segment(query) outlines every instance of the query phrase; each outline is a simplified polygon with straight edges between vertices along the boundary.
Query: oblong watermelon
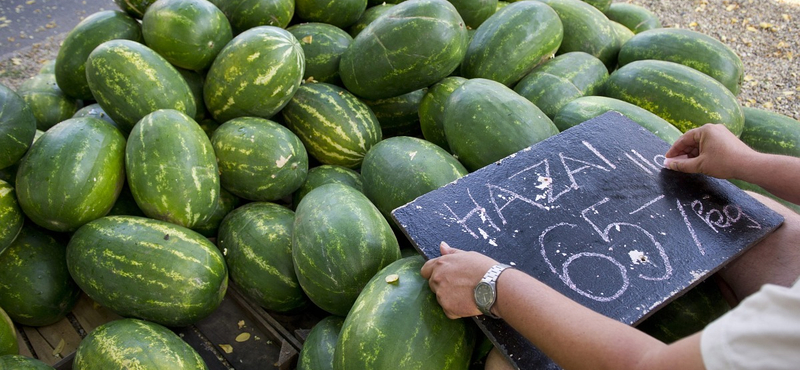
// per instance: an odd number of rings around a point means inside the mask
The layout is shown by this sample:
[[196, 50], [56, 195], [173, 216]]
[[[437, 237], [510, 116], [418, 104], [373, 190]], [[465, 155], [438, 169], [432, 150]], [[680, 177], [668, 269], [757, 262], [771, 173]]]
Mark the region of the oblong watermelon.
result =
[[400, 257], [400, 250], [396, 237], [386, 220], [364, 194], [347, 185], [333, 183], [321, 186], [308, 193], [298, 205], [295, 215], [292, 243], [292, 256], [299, 283], [313, 303], [334, 315], [345, 316], [363, 288], [374, 274]]
[[333, 359], [335, 347], [344, 319], [344, 318], [332, 315], [323, 319], [313, 327], [306, 338], [298, 359], [297, 370], [333, 370]]
[[639, 5], [621, 2], [615, 2], [609, 5], [609, 9], [603, 13], [611, 20], [617, 22], [625, 26], [636, 34], [648, 30], [663, 27], [657, 15], [644, 7]]
[[444, 130], [449, 146], [460, 162], [469, 170], [474, 171], [496, 161], [558, 133], [558, 130], [549, 118], [535, 105], [506, 86], [494, 81], [485, 79], [471, 79], [459, 86], [449, 97], [445, 106]]
[[168, 326], [186, 326], [209, 315], [218, 307], [227, 289], [228, 275], [224, 259], [217, 247], [200, 234], [180, 226], [162, 221], [134, 216], [109, 216], [91, 222], [80, 228], [72, 237], [66, 249], [66, 261], [69, 272], [84, 292], [95, 301], [122, 316], [140, 318]]
[[119, 7], [131, 16], [138, 19], [141, 19], [149, 6], [157, 0], [113, 0]]
[[107, 41], [115, 39], [126, 39], [138, 42], [143, 42], [141, 27], [137, 21], [123, 12], [108, 10], [95, 13], [80, 22], [67, 34], [59, 49], [55, 62], [54, 72], [57, 83], [65, 94], [75, 99], [94, 100], [86, 75], [85, 64], [90, 53], [98, 46]]
[[476, 29], [485, 21], [497, 11], [498, 5], [498, 0], [449, 0], [455, 7], [467, 26], [472, 29]]
[[[11, 355], [16, 355], [19, 353], [19, 349], [17, 341], [17, 335], [16, 328], [11, 319], [0, 306], [0, 356]], [[332, 356], [332, 349], [331, 351], [331, 358]], [[1, 250], [0, 254], [2, 254]]]
[[[219, 226], [226, 215], [238, 207], [241, 202], [240, 198], [232, 194], [223, 188], [220, 188], [220, 193], [219, 200], [214, 211], [208, 219], [195, 226], [191, 229], [209, 238], [216, 238], [218, 233]], [[133, 216], [137, 214], [129, 214]]]
[[470, 42], [460, 70], [463, 77], [491, 79], [510, 87], [539, 64], [552, 56], [559, 48], [562, 42], [564, 30], [558, 15], [553, 9], [542, 3], [534, 1], [520, 1], [505, 7], [487, 19], [476, 31]]
[[341, 370], [395, 369], [400, 370], [427, 369], [450, 370], [468, 368], [475, 339], [463, 319], [453, 320], [447, 318], [425, 279], [419, 274], [424, 261], [420, 255], [401, 259], [384, 268], [370, 280], [354, 304], [341, 329], [334, 353], [334, 369]]
[[308, 83], [300, 87], [282, 112], [285, 123], [302, 141], [308, 152], [321, 163], [354, 168], [359, 167], [365, 154], [371, 147], [382, 139], [381, 125], [369, 107], [345, 89], [327, 83]]
[[5, 370], [53, 370], [54, 368], [37, 359], [21, 355], [8, 355], [4, 356], [0, 356], [0, 369]]
[[419, 107], [427, 89], [422, 88], [399, 96], [374, 100], [363, 100], [370, 108], [380, 123], [383, 138], [402, 135], [413, 136], [417, 135], [421, 132], [419, 121]]
[[705, 74], [694, 69], [677, 63], [655, 60], [640, 60], [625, 65], [612, 73], [607, 80], [602, 95], [629, 102], [645, 109], [668, 121], [683, 132], [708, 123], [722, 123], [737, 136], [742, 132], [744, 125], [744, 114], [735, 96], [722, 84]]
[[77, 111], [73, 116], [73, 118], [87, 117], [88, 116], [94, 118], [100, 119], [110, 124], [119, 130], [123, 135], [127, 135], [129, 132], [123, 132], [121, 128], [109, 117], [98, 103], [92, 103], [94, 104], [87, 105]]
[[623, 66], [633, 61], [651, 59], [674, 62], [693, 68], [710, 76], [720, 82], [731, 91], [734, 95], [738, 95], [743, 81], [744, 71], [744, 64], [735, 51], [717, 39], [702, 33], [686, 29], [668, 28], [660, 28], [639, 33], [623, 45], [619, 52], [618, 59], [619, 66]]
[[15, 322], [28, 326], [44, 326], [53, 324], [64, 318], [73, 308], [81, 292], [78, 286], [69, 273], [66, 262], [64, 245], [40, 229], [32, 225], [25, 225], [15, 240], [0, 256], [0, 291], [0, 305]]
[[115, 202], [125, 181], [124, 157], [126, 141], [117, 129], [103, 121], [92, 117], [69, 119], [58, 124], [46, 132], [32, 147], [20, 163], [16, 177], [16, 190], [20, 207], [27, 216], [38, 225], [54, 231], [73, 231], [85, 223], [103, 216], [109, 211]]
[[308, 22], [319, 22], [333, 25], [340, 28], [345, 28], [356, 22], [364, 12], [367, 6], [367, 0], [295, 0], [295, 10], [296, 14], [299, 18]]
[[213, 3], [227, 16], [235, 35], [242, 33], [252, 28], [263, 26], [272, 26], [281, 28], [285, 28], [290, 22], [295, 12], [295, 0], [209, 0]]
[[745, 143], [752, 148], [760, 152], [800, 157], [800, 121], [794, 119], [785, 115], [764, 109], [749, 107], [742, 107], [745, 119], [744, 130], [739, 138]]
[[37, 125], [37, 129], [45, 131], [60, 122], [72, 117], [77, 110], [78, 104], [76, 100], [65, 95], [58, 85], [54, 74], [41, 74], [36, 75], [22, 83], [17, 92], [24, 100], [30, 108], [36, 120]]
[[238, 208], [227, 215], [220, 226], [218, 237], [218, 246], [223, 252], [229, 269], [230, 277], [247, 296], [266, 309], [279, 312], [289, 312], [305, 306], [308, 301], [299, 283], [294, 268], [292, 257], [292, 233], [295, 214], [290, 210], [277, 204], [264, 202], [253, 202]]
[[129, 132], [138, 121], [148, 114], [159, 109], [174, 109], [193, 117], [197, 111], [190, 88], [184, 79], [170, 63], [148, 47], [134, 41], [117, 39], [102, 43], [90, 53], [86, 63], [86, 77], [94, 97], [104, 110], [125, 132]]
[[563, 40], [557, 54], [575, 51], [582, 51], [592, 55], [603, 61], [609, 71], [613, 71], [616, 64], [616, 60], [620, 45], [617, 40], [616, 33], [608, 19], [602, 12], [593, 6], [581, 0], [539, 0], [553, 8], [563, 23]]
[[347, 32], [354, 38], [370, 24], [388, 10], [396, 4], [386, 2], [368, 7], [357, 21], [353, 24], [347, 28]]
[[418, 111], [421, 129], [424, 138], [450, 152], [444, 132], [443, 126], [445, 103], [455, 89], [468, 80], [462, 77], [452, 76], [444, 79], [429, 88], [423, 97]]
[[24, 217], [19, 205], [14, 188], [7, 181], [0, 180], [0, 225], [4, 225], [0, 230], [0, 254], [15, 240], [23, 225]]
[[80, 343], [75, 352], [73, 363], [73, 368], [77, 370], [86, 369], [110, 369], [141, 368], [145, 369], [206, 370], [207, 366], [197, 351], [172, 331], [158, 324], [141, 320], [128, 318], [116, 320], [102, 324], [89, 333]]
[[299, 86], [304, 73], [305, 61], [302, 47], [292, 34], [285, 30], [271, 26], [260, 26], [248, 30], [235, 37], [218, 55], [207, 74], [204, 89], [204, 98], [207, 107], [216, 121], [223, 123], [231, 119], [244, 116], [253, 116], [269, 119], [286, 105]]
[[353, 40], [350, 35], [338, 27], [324, 23], [302, 23], [286, 29], [299, 40], [304, 52], [306, 66], [303, 79], [311, 78], [315, 81], [329, 83], [337, 85], [343, 85], [339, 76], [339, 64], [341, 56]]
[[332, 183], [341, 183], [352, 187], [359, 191], [363, 190], [361, 173], [349, 168], [333, 165], [321, 165], [309, 169], [307, 177], [303, 184], [293, 195], [293, 206], [295, 209], [304, 196], [314, 189], [325, 184]]
[[389, 98], [411, 92], [430, 85], [451, 74], [464, 57], [468, 41], [466, 27], [455, 9], [449, 2], [442, 0], [419, 0], [404, 2], [393, 7], [359, 33], [342, 56], [340, 63], [340, 75], [346, 88], [355, 95], [369, 99]]
[[33, 141], [37, 127], [36, 119], [32, 111], [24, 99], [15, 92], [4, 85], [0, 84], [0, 169], [4, 169], [18, 162], [30, 147]]
[[128, 184], [139, 207], [149, 217], [166, 221], [190, 228], [208, 219], [216, 208], [219, 196], [220, 180], [214, 149], [207, 136], [192, 118], [176, 110], [157, 110], [143, 118], [133, 129], [130, 135], [125, 152], [125, 166], [128, 177]]
[[638, 329], [666, 343], [671, 343], [700, 331], [710, 323], [729, 311], [730, 307], [714, 281], [705, 280], [682, 295], [655, 312], [642, 322], [637, 325]]

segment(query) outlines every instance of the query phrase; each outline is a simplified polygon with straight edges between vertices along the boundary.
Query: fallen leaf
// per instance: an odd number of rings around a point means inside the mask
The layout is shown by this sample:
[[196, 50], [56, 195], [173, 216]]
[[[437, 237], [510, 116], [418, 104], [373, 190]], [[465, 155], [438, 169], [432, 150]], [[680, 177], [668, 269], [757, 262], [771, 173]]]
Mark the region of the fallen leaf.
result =
[[757, 32], [757, 29], [751, 26], [747, 26], [746, 29], [748, 31], [753, 32]]
[[750, 81], [754, 79], [754, 77], [750, 75], [745, 75], [743, 79], [745, 81]]
[[52, 355], [55, 356], [60, 356], [60, 353], [63, 351], [66, 344], [64, 339], [62, 338], [59, 342], [58, 344], [53, 351]]
[[234, 339], [238, 342], [244, 342], [250, 339], [251, 335], [249, 332], [244, 332], [240, 334]]
[[769, 102], [767, 102], [763, 104], [763, 107], [767, 109], [769, 109], [773, 108], [773, 103]]
[[238, 320], [238, 328], [241, 329], [245, 326], [245, 322], [244, 320], [240, 320], [239, 322]]
[[224, 352], [229, 354], [233, 352], [233, 347], [227, 344], [219, 344], [219, 346]]
[[11, 58], [12, 64], [17, 65], [21, 65], [22, 61], [20, 58]]
[[732, 5], [728, 5], [726, 8], [727, 11], [732, 11], [738, 8], [738, 4], [730, 4]]
[[792, 18], [787, 14], [782, 14], [781, 16], [783, 20], [788, 21]]
[[689, 25], [690, 28], [694, 28], [698, 26], [698, 23], [696, 22], [691, 22]]

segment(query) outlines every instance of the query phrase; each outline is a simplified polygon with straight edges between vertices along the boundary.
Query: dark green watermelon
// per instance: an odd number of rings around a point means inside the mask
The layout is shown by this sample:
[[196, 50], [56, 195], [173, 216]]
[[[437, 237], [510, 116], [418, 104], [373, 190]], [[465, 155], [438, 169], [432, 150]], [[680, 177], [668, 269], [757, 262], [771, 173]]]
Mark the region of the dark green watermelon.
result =
[[299, 355], [298, 361], [297, 370], [332, 370], [334, 352], [339, 333], [345, 318], [331, 315], [325, 318], [315, 325], [307, 336], [302, 349]]
[[69, 97], [62, 91], [58, 85], [54, 74], [41, 74], [33, 76], [31, 79], [26, 80], [19, 88], [17, 92], [24, 100], [30, 108], [36, 120], [37, 129], [45, 131], [60, 122], [72, 117], [78, 108], [78, 101]]
[[32, 111], [24, 99], [15, 92], [4, 85], [0, 84], [0, 169], [8, 168], [19, 161], [32, 144], [37, 127], [37, 121]]
[[225, 14], [229, 21], [235, 36], [255, 27], [264, 26], [272, 26], [281, 28], [285, 28], [290, 22], [295, 12], [295, 0], [209, 0], [214, 4]]
[[332, 183], [341, 183], [352, 187], [362, 192], [362, 178], [360, 173], [349, 168], [335, 165], [320, 165], [309, 169], [307, 177], [303, 184], [293, 195], [293, 205], [295, 209], [304, 196], [314, 189], [325, 184]]
[[343, 85], [339, 76], [339, 63], [342, 55], [352, 41], [352, 37], [340, 28], [326, 23], [304, 23], [288, 27], [287, 31], [293, 34], [303, 48], [306, 66], [303, 78], [338, 85]]
[[300, 19], [309, 22], [318, 22], [330, 24], [340, 28], [345, 28], [356, 22], [364, 12], [367, 6], [367, 0], [295, 0], [296, 14]]
[[451, 76], [446, 78], [429, 88], [423, 97], [418, 110], [421, 129], [424, 138], [450, 152], [444, 132], [443, 126], [445, 103], [454, 90], [459, 86], [464, 83], [467, 79], [455, 76]]

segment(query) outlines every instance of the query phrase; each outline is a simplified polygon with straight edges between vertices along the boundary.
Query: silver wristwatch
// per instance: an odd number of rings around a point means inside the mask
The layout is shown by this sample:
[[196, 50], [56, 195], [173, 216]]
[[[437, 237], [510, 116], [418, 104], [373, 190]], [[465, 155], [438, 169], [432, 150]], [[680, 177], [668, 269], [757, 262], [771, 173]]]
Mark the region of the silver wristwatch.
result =
[[496, 319], [499, 318], [490, 311], [496, 301], [497, 295], [496, 282], [501, 273], [506, 269], [512, 267], [506, 264], [496, 264], [489, 269], [474, 289], [474, 298], [477, 308], [485, 315]]

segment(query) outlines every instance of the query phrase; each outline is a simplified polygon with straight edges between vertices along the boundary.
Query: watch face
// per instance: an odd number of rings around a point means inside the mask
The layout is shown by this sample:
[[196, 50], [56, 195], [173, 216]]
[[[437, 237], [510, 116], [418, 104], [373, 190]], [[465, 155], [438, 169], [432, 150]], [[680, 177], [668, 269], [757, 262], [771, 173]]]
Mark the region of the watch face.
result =
[[494, 299], [493, 289], [489, 284], [484, 282], [480, 282], [475, 289], [475, 298], [476, 304], [480, 307], [488, 307], [493, 303]]

